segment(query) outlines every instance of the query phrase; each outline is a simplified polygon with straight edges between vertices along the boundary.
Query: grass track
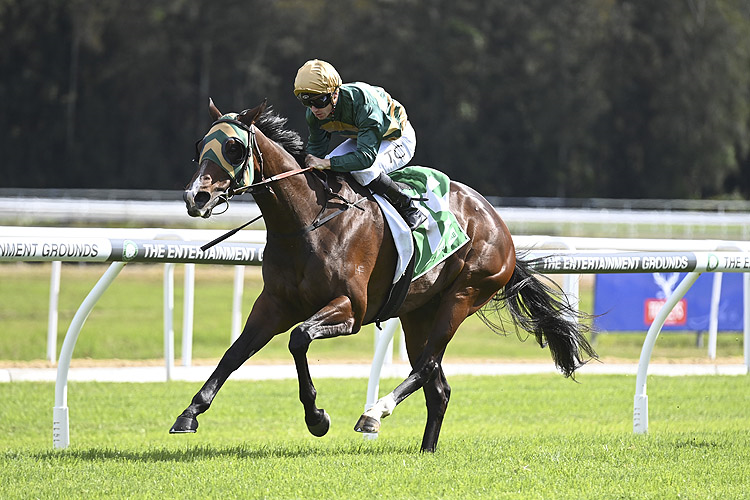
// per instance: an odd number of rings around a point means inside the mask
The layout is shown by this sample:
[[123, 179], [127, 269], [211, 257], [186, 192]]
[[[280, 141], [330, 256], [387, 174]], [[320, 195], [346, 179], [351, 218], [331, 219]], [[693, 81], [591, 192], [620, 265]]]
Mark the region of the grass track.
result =
[[[452, 377], [453, 395], [437, 454], [425, 456], [417, 452], [424, 423], [423, 397], [416, 393], [385, 420], [378, 441], [365, 441], [351, 429], [362, 409], [366, 380], [317, 380], [319, 403], [334, 419], [330, 434], [316, 439], [305, 430], [295, 381], [246, 382], [229, 380], [205, 415], [197, 435], [168, 436], [167, 429], [199, 386], [191, 383], [132, 384], [70, 383], [71, 449], [51, 451], [51, 412], [54, 384], [36, 383], [1, 384], [0, 434], [0, 498], [331, 498], [335, 499], [374, 498], [748, 498], [750, 490], [750, 418], [750, 387], [745, 377], [650, 377], [650, 435], [632, 435], [632, 398], [635, 377], [581, 375], [579, 385], [555, 375], [497, 377]], [[399, 381], [387, 379], [381, 386], [386, 389]]]

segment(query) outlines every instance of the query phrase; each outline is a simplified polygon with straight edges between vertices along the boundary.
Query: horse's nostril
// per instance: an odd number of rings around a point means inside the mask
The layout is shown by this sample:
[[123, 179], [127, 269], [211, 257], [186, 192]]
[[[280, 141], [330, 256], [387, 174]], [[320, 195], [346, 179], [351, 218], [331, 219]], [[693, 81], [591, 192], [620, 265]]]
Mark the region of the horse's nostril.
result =
[[194, 196], [194, 200], [195, 204], [198, 208], [203, 208], [208, 201], [210, 200], [210, 196], [209, 193], [205, 192], [199, 192]]

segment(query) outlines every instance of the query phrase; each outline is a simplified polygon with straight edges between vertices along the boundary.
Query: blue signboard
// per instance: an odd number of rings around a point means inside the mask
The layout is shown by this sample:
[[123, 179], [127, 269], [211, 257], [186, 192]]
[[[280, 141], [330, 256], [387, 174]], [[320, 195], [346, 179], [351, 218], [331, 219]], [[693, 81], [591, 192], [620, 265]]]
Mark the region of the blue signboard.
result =
[[[594, 324], [601, 331], [647, 331], [664, 301], [685, 277], [687, 273], [644, 273], [642, 274], [601, 274], [595, 276], [594, 310], [596, 317]], [[663, 330], [705, 331], [709, 330], [710, 306], [713, 284], [716, 274], [703, 273], [673, 310], [664, 326]], [[722, 277], [721, 298], [719, 305], [719, 319], [718, 326], [720, 331], [743, 331], [743, 284], [742, 273], [724, 273]]]

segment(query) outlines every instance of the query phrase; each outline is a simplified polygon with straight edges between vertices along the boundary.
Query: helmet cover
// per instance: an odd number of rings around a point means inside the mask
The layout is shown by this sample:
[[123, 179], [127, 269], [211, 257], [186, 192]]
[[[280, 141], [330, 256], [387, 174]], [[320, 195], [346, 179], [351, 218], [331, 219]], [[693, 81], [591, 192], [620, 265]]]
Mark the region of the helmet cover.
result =
[[342, 80], [335, 68], [329, 63], [318, 59], [314, 59], [306, 62], [298, 71], [294, 83], [294, 92], [296, 96], [302, 93], [324, 94], [328, 93], [332, 93], [341, 86]]

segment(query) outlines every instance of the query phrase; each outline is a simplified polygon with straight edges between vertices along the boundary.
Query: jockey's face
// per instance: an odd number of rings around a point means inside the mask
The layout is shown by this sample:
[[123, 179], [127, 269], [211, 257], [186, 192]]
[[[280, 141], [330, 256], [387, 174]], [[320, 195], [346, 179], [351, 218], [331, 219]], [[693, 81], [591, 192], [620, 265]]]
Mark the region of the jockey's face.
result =
[[332, 113], [335, 106], [337, 102], [338, 96], [338, 91], [335, 91], [331, 96], [330, 102], [325, 106], [321, 108], [318, 108], [313, 105], [309, 106], [311, 110], [317, 119], [322, 120], [328, 118]]
[[310, 109], [317, 119], [322, 120], [326, 118], [331, 114], [332, 110], [332, 104], [329, 104], [323, 108], [316, 108], [315, 106], [311, 106]]

